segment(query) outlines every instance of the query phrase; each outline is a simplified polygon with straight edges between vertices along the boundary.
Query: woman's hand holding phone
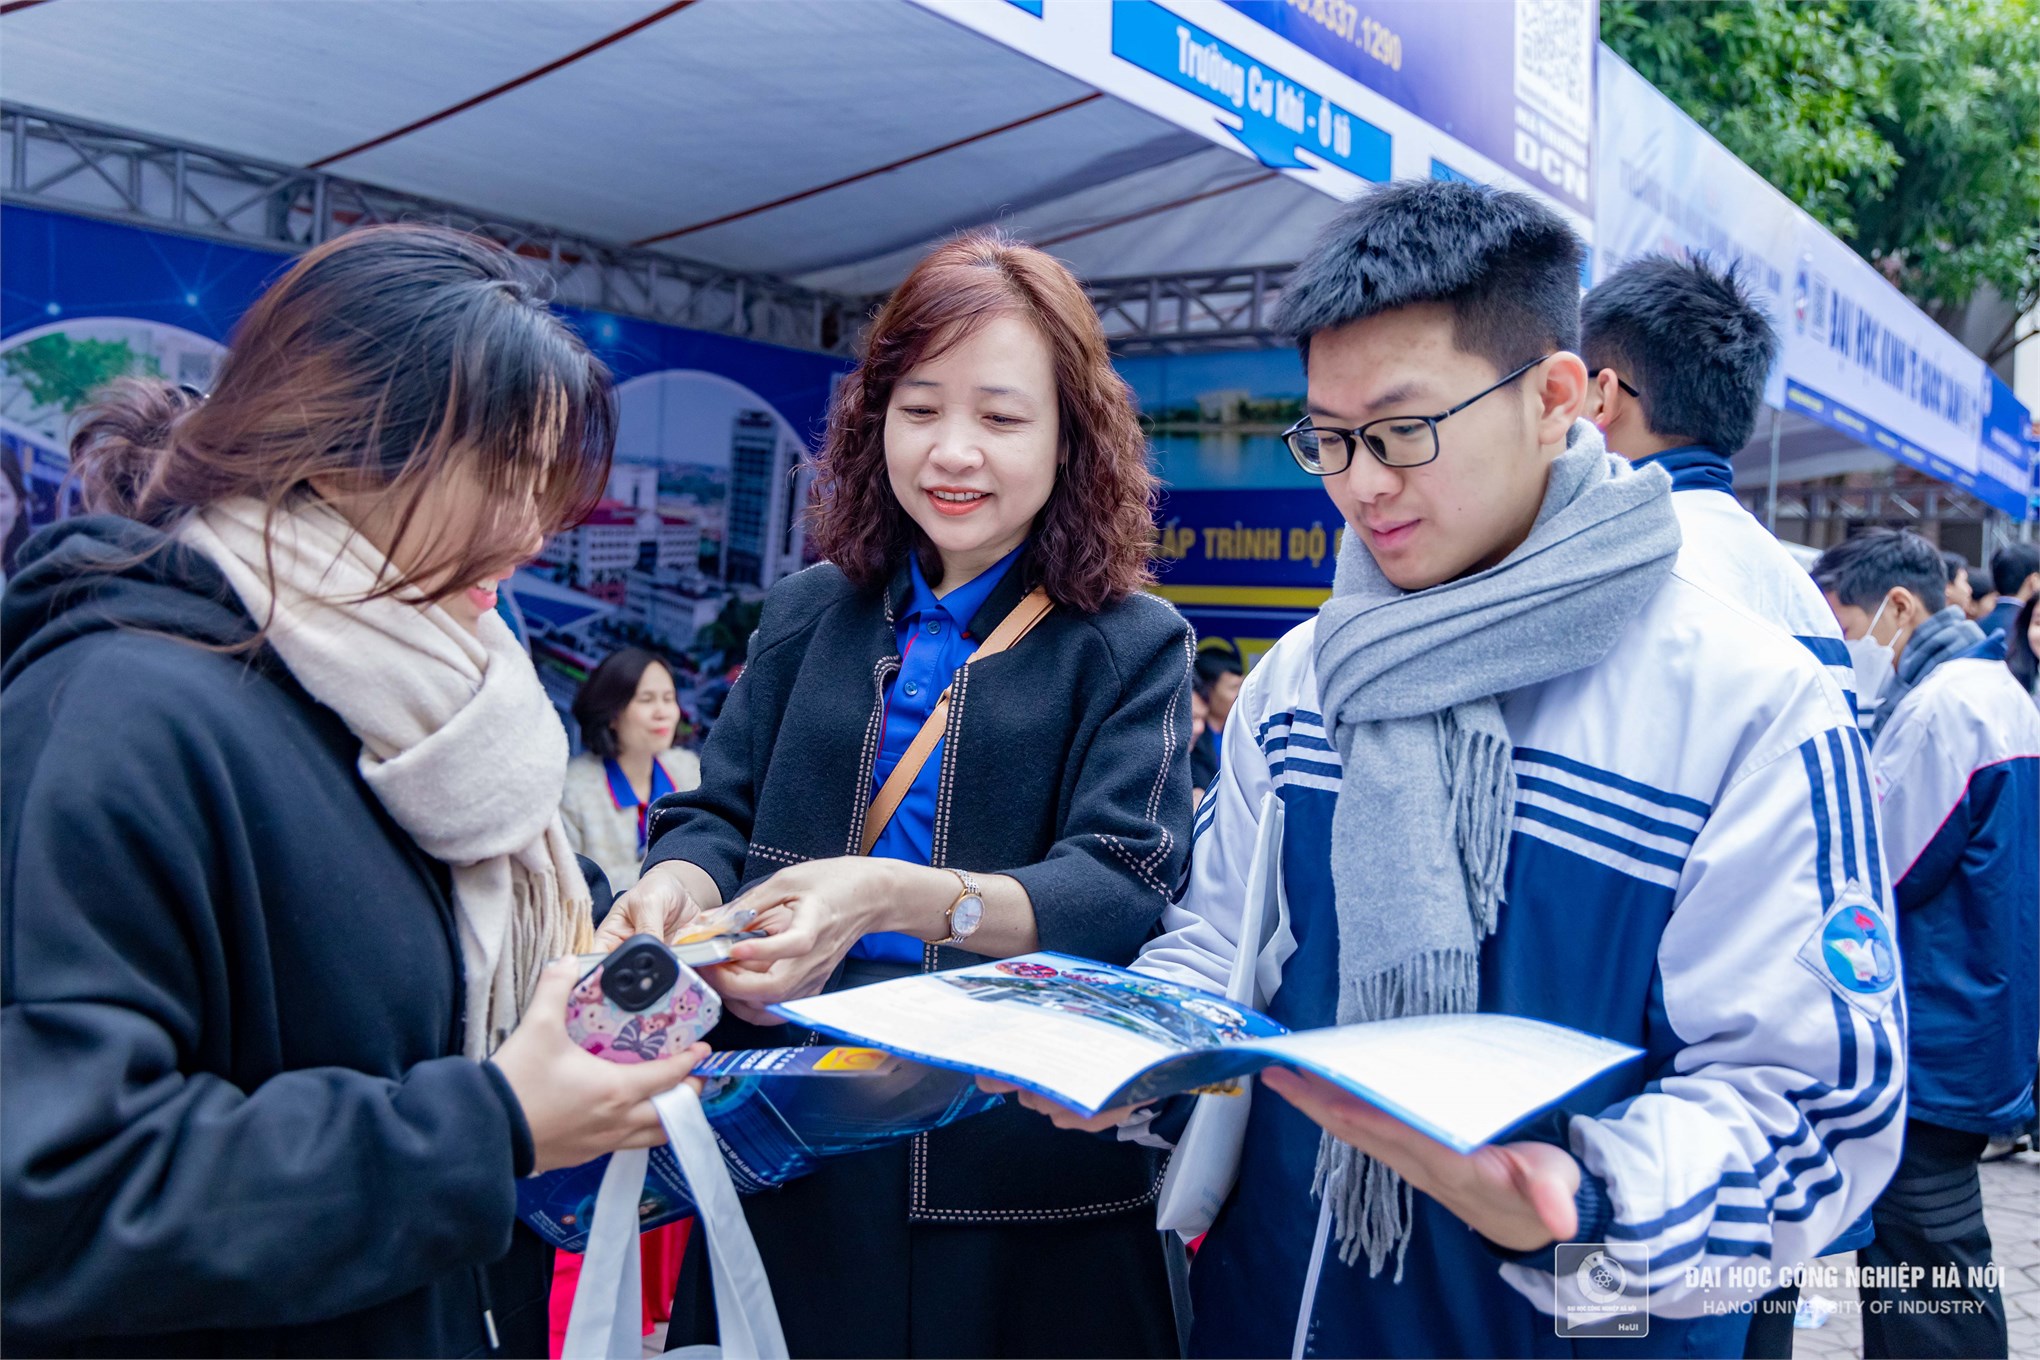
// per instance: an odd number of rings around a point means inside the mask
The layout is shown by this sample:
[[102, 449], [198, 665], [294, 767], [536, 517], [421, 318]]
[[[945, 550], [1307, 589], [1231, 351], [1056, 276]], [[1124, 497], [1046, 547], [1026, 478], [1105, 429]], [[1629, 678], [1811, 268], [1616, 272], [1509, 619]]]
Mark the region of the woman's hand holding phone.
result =
[[575, 1044], [566, 1029], [567, 1001], [581, 971], [573, 960], [556, 960], [545, 968], [530, 1005], [516, 1029], [491, 1058], [520, 1103], [535, 1146], [534, 1173], [578, 1165], [620, 1149], [657, 1147], [667, 1140], [651, 1098], [687, 1081], [699, 1092], [699, 1081], [688, 1075], [710, 1051], [705, 1043], [694, 1044], [672, 1056], [645, 1063], [619, 1064], [595, 1057]]

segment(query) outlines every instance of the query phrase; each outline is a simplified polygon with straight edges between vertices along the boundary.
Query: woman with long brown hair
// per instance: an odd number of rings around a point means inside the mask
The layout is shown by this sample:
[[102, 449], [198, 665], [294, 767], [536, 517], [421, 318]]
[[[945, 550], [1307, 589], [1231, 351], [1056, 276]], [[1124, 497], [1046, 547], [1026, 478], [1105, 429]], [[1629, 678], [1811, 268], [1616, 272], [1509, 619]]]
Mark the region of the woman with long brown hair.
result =
[[[802, 1042], [761, 1008], [789, 997], [1047, 949], [1124, 964], [1156, 924], [1187, 863], [1190, 630], [1170, 606], [1145, 592], [1152, 528], [1146, 443], [1084, 291], [1064, 267], [1041, 252], [980, 233], [944, 244], [922, 261], [878, 314], [862, 365], [841, 384], [820, 461], [814, 539], [828, 561], [774, 586], [743, 672], [703, 752], [703, 784], [656, 807], [646, 874], [607, 929], [666, 928], [723, 901], [757, 907], [772, 937], [748, 943], [713, 978], [731, 1012], [712, 1039], [726, 1048]], [[1135, 1141], [1109, 1142], [1046, 1128], [1015, 1105], [890, 1148], [843, 1159], [746, 1205], [796, 1356], [1175, 1355], [1176, 1343], [1162, 1246], [1154, 1228], [1155, 1154]], [[671, 1337], [683, 1342], [712, 1335], [711, 1306], [699, 1260], [684, 1267]], [[938, 711], [940, 740], [916, 771], [910, 747]]]
[[513, 1219], [517, 1177], [664, 1140], [648, 1097], [684, 1079], [698, 1053], [622, 1068], [576, 1049], [562, 1024], [573, 965], [545, 962], [593, 943], [588, 888], [558, 820], [568, 744], [530, 664], [493, 608], [496, 584], [600, 493], [613, 444], [608, 376], [499, 247], [440, 228], [386, 226], [340, 237], [300, 259], [243, 318], [209, 399], [144, 379], [118, 383], [87, 410], [71, 452], [94, 513], [31, 540], [0, 612], [5, 897], [0, 1192], [4, 1192], [4, 1346], [10, 1353], [544, 1355], [550, 1251]]

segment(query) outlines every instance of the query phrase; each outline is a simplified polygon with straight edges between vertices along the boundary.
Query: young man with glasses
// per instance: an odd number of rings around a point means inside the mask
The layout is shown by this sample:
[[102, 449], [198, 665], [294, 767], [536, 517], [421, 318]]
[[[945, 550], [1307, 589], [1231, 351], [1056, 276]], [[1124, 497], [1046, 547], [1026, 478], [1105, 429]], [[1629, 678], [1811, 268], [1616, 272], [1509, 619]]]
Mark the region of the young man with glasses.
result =
[[1779, 343], [1774, 328], [1731, 269], [1718, 269], [1706, 260], [1644, 256], [1620, 267], [1588, 294], [1581, 307], [1581, 339], [1592, 386], [1586, 410], [1610, 449], [1638, 465], [1661, 466], [1671, 477], [1688, 565], [1795, 638], [1825, 666], [1853, 703], [1854, 673], [1830, 611], [1808, 574], [1734, 496], [1731, 457], [1751, 439]]
[[[1293, 1029], [1477, 1009], [1540, 1018], [1636, 1045], [1645, 1054], [1492, 1144], [1464, 1156], [1312, 1078], [1271, 1069], [1251, 1107], [1238, 1176], [1192, 1270], [1194, 1355], [1564, 1355], [1583, 1345], [1566, 1331], [1612, 1279], [1619, 1299], [1648, 1315], [1648, 1336], [1585, 1343], [1629, 1354], [1740, 1355], [1757, 1281], [1730, 1270], [1805, 1261], [1870, 1204], [1895, 1164], [1904, 1073], [1887, 918], [1889, 909], [1855, 727], [1839, 691], [1805, 650], [1685, 569], [1667, 474], [1612, 459], [1581, 415], [1590, 382], [1577, 350], [1579, 242], [1555, 212], [1527, 196], [1459, 182], [1385, 185], [1342, 211], [1287, 284], [1282, 320], [1304, 351], [1308, 418], [1287, 439], [1347, 523], [1332, 601], [1268, 653], [1245, 681], [1217, 784], [1198, 809], [1191, 884], [1138, 966], [1195, 986], [1222, 987], [1233, 961], [1264, 795], [1283, 800], [1281, 866], [1294, 942], [1268, 1009]], [[1166, 1140], [1182, 1119], [1181, 1099], [1160, 1110], [1056, 1122]], [[1603, 1245], [1563, 1267], [1558, 1244]], [[1866, 976], [1847, 967], [1856, 949], [1877, 962]]]

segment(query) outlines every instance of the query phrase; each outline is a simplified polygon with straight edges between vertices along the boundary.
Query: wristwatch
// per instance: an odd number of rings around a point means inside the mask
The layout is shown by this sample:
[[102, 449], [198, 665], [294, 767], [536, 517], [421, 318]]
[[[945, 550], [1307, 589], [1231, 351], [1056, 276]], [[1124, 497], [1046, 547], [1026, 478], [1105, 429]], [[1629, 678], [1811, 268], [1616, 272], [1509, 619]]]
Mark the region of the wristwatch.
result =
[[950, 868], [962, 885], [962, 890], [944, 915], [949, 929], [948, 937], [934, 942], [938, 945], [959, 945], [973, 935], [984, 920], [984, 903], [978, 884], [972, 875], [960, 869]]

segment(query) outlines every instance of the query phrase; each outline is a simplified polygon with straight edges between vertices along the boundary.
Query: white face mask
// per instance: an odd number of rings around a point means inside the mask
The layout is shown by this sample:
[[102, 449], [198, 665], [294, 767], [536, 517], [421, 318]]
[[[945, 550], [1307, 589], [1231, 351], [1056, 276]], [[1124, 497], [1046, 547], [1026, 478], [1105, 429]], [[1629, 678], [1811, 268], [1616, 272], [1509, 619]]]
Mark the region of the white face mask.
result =
[[1868, 709], [1874, 705], [1895, 674], [1893, 645], [1874, 641], [1873, 633], [1888, 601], [1888, 596], [1861, 637], [1854, 639], [1845, 639], [1845, 647], [1850, 657], [1854, 671], [1859, 709]]

